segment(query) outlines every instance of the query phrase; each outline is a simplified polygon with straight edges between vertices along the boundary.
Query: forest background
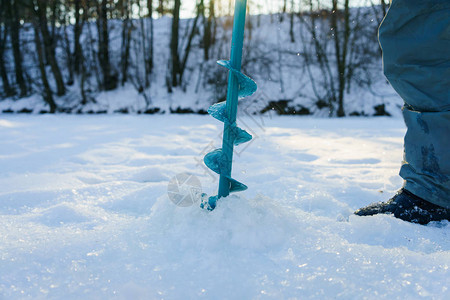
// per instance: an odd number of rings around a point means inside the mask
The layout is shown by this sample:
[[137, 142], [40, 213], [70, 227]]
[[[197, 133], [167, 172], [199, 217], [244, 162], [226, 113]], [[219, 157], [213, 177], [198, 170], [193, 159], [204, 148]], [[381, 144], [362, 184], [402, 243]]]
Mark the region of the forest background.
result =
[[[167, 0], [47, 0], [0, 0], [0, 113], [205, 113], [209, 106], [226, 98], [227, 71], [216, 65], [216, 60], [229, 58], [232, 29], [233, 0], [199, 0], [195, 1]], [[249, 0], [242, 71], [250, 76], [258, 83], [259, 91], [241, 105], [248, 114], [259, 114], [274, 110], [279, 114], [292, 114], [339, 117], [348, 116], [399, 115], [402, 103], [382, 74], [381, 50], [378, 44], [377, 29], [389, 7], [388, 0], [321, 0], [291, 0], [263, 1]]]

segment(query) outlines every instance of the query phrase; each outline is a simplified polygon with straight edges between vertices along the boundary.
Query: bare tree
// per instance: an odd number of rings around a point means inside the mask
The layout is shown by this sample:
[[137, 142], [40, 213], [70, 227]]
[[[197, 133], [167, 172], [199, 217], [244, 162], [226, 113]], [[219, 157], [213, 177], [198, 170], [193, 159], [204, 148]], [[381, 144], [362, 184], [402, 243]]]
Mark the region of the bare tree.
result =
[[153, 11], [153, 0], [147, 0], [148, 16], [150, 24], [149, 48], [149, 54], [147, 57], [146, 62], [148, 66], [148, 68], [149, 74], [147, 75], [151, 74], [153, 69], [154, 57], [154, 32]]
[[53, 42], [54, 39], [48, 29], [47, 10], [47, 2], [38, 0], [34, 2], [34, 11], [39, 27], [42, 37], [44, 45], [44, 50], [52, 71], [55, 81], [57, 88], [57, 95], [61, 96], [65, 94], [66, 90], [61, 71], [57, 62]]
[[83, 2], [83, 12], [82, 24], [85, 24], [85, 40], [84, 47], [85, 51], [82, 52], [83, 57], [81, 67], [81, 80], [80, 85], [82, 97], [82, 101], [81, 104], [85, 104], [89, 102], [95, 102], [94, 98], [90, 96], [90, 93], [94, 91], [102, 88], [102, 81], [99, 69], [100, 69], [98, 58], [98, 54], [95, 50], [95, 45], [96, 41], [92, 32], [92, 28], [91, 23], [87, 22], [89, 15], [95, 14], [97, 11], [97, 4], [92, 1], [88, 0]]
[[42, 42], [40, 37], [39, 26], [36, 21], [34, 23], [34, 35], [36, 51], [37, 52], [39, 69], [41, 74], [41, 78], [44, 90], [43, 95], [44, 101], [49, 105], [50, 109], [50, 113], [54, 113], [57, 107], [53, 98], [52, 92], [49, 84], [45, 68], [44, 61], [44, 56], [42, 48]]
[[293, 43], [295, 43], [294, 30], [294, 17], [295, 13], [294, 0], [291, 0], [291, 4], [290, 21], [290, 28], [289, 32], [291, 41]]
[[172, 29], [171, 42], [170, 46], [171, 50], [170, 66], [171, 70], [171, 86], [174, 87], [181, 85], [184, 73], [186, 69], [188, 59], [192, 48], [192, 44], [198, 28], [198, 21], [200, 16], [202, 12], [201, 3], [197, 3], [196, 8], [196, 15], [192, 21], [192, 27], [186, 27], [186, 34], [187, 38], [186, 45], [180, 55], [179, 44], [180, 9], [181, 1], [179, 0], [175, 0], [175, 3], [173, 13]]
[[333, 35], [334, 39], [336, 65], [338, 77], [338, 104], [337, 117], [345, 117], [344, 102], [344, 94], [348, 78], [347, 73], [349, 69], [347, 63], [347, 56], [349, 49], [350, 25], [350, 21], [349, 0], [344, 0], [343, 15], [343, 22], [338, 22], [338, 0], [332, 0], [331, 26], [334, 31]]
[[203, 37], [204, 57], [205, 61], [209, 60], [209, 55], [210, 49], [215, 40], [214, 36], [215, 36], [214, 32], [215, 24], [216, 20], [214, 19], [216, 18], [215, 13], [215, 2], [214, 0], [210, 0], [209, 2], [208, 13], [208, 18], [204, 17], [204, 33]]
[[97, 5], [97, 12], [98, 16], [97, 20], [98, 38], [98, 57], [103, 74], [102, 87], [103, 90], [114, 90], [117, 86], [117, 75], [112, 73], [109, 52], [109, 42], [108, 19], [108, 7], [109, 5], [108, 0], [101, 0]]
[[158, 12], [160, 16], [164, 16], [167, 12], [168, 10], [166, 6], [168, 1], [166, 0], [158, 0], [158, 4], [157, 11]]
[[69, 77], [67, 81], [67, 85], [69, 85], [69, 86], [74, 84], [74, 61], [70, 45], [70, 42], [68, 32], [68, 28], [70, 25], [69, 16], [65, 14], [64, 24], [62, 30], [63, 28], [63, 39], [64, 43], [63, 48], [65, 50], [66, 58], [66, 67], [68, 71], [69, 75]]
[[[309, 0], [308, 2], [309, 12], [300, 15], [300, 19], [304, 30], [300, 30], [301, 37], [303, 48], [303, 55], [305, 62], [305, 66], [312, 86], [316, 101], [316, 106], [320, 109], [328, 106], [330, 116], [332, 116], [334, 112], [335, 90], [334, 78], [331, 70], [329, 58], [326, 51], [327, 47], [328, 38], [321, 36], [323, 26], [320, 17], [319, 9], [315, 6], [313, 1]], [[320, 76], [315, 75], [312, 71], [315, 66], [320, 72]]]
[[122, 78], [122, 85], [124, 85], [127, 80], [128, 76], [128, 71], [130, 51], [131, 34], [132, 30], [132, 25], [130, 19], [130, 5], [129, 0], [123, 0], [121, 4], [122, 4], [122, 37], [121, 56]]
[[[5, 23], [5, 16], [6, 14], [4, 10], [1, 10], [0, 13], [0, 75], [2, 79], [3, 85], [3, 89], [6, 97], [14, 96], [15, 92], [11, 87], [6, 69], [6, 67], [4, 59], [4, 53], [8, 32], [8, 25], [6, 21]], [[4, 7], [4, 1], [9, 1], [7, 0], [1, 0], [1, 6]]]
[[56, 37], [57, 30], [56, 29], [56, 24], [57, 20], [59, 17], [59, 0], [49, 0], [47, 1], [51, 6], [51, 10], [50, 21], [51, 25], [50, 40], [51, 45], [52, 45], [50, 49], [53, 55], [55, 56], [57, 38]]
[[[371, 73], [369, 69], [378, 55], [378, 48], [373, 32], [374, 28], [373, 13], [368, 8], [350, 8], [350, 0], [332, 0], [330, 8], [323, 7], [317, 2], [308, 0], [309, 12], [300, 15], [301, 22], [304, 30], [300, 30], [306, 69], [309, 75], [318, 108], [328, 107], [330, 116], [342, 117], [346, 115], [345, 108], [345, 97], [350, 91], [352, 83], [367, 87], [371, 84]], [[318, 70], [321, 76], [316, 75]]]
[[171, 72], [171, 86], [174, 87], [178, 86], [179, 82], [179, 78], [178, 78], [180, 71], [180, 61], [178, 49], [179, 43], [179, 32], [180, 12], [181, 0], [174, 0], [173, 16], [171, 34], [170, 50], [171, 56], [170, 62]]
[[194, 19], [193, 23], [188, 39], [186, 47], [184, 51], [183, 59], [182, 59], [179, 71], [180, 84], [181, 84], [186, 67], [189, 56], [191, 51], [192, 45], [193, 40], [197, 29], [197, 25], [200, 13], [199, 8], [199, 6], [197, 6], [197, 13]]
[[138, 9], [138, 13], [140, 29], [140, 44], [142, 51], [143, 55], [144, 67], [144, 85], [145, 87], [149, 87], [150, 83], [149, 79], [150, 69], [150, 64], [148, 61], [148, 54], [146, 54], [150, 51], [147, 49], [151, 46], [148, 45], [147, 34], [147, 27], [145, 26], [144, 19], [141, 14], [141, 5], [139, 0], [137, 2]]
[[[83, 53], [81, 44], [80, 40], [82, 32], [83, 24], [84, 24], [82, 15], [80, 13], [82, 6], [81, 0], [74, 0], [75, 20], [74, 27], [73, 25], [74, 33], [74, 73], [79, 74], [81, 70], [81, 67], [83, 63]], [[83, 14], [87, 14], [84, 8], [83, 9]]]
[[14, 59], [15, 67], [15, 74], [16, 82], [20, 89], [20, 97], [24, 97], [27, 93], [27, 87], [26, 82], [24, 76], [24, 72], [22, 60], [22, 55], [20, 47], [20, 23], [17, 0], [7, 0], [3, 3], [4, 5], [8, 22]]

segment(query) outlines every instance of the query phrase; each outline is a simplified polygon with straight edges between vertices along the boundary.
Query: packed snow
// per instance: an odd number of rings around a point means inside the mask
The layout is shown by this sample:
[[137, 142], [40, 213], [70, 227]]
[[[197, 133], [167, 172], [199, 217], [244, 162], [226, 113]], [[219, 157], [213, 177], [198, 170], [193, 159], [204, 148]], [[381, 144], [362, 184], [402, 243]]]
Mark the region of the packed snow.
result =
[[198, 203], [188, 207], [179, 207], [170, 201], [167, 191], [168, 182], [179, 173], [191, 173], [201, 181], [203, 192], [213, 195], [217, 192], [218, 178], [207, 170], [201, 161], [204, 154], [220, 146], [222, 123], [207, 116], [181, 115], [130, 116], [0, 115], [0, 299], [282, 299], [450, 299], [450, 243], [448, 222], [437, 222], [424, 226], [404, 222], [389, 215], [358, 217], [351, 214], [354, 210], [375, 201], [387, 200], [403, 183], [397, 174], [402, 158], [402, 141], [406, 129], [401, 118], [371, 118], [323, 119], [300, 117], [278, 117], [268, 114], [261, 116], [240, 116], [237, 123], [254, 136], [252, 142], [236, 147], [233, 176], [249, 186], [248, 190], [220, 200], [214, 212], [201, 210]]

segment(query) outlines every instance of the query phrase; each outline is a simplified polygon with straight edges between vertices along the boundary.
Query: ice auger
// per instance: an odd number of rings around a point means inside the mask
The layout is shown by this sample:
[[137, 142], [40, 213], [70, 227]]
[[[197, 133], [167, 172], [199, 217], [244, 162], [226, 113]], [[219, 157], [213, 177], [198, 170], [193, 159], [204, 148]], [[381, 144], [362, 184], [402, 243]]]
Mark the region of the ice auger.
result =
[[235, 10], [230, 61], [218, 61], [218, 64], [229, 70], [227, 97], [226, 101], [213, 105], [207, 110], [211, 116], [224, 123], [224, 127], [222, 147], [207, 154], [204, 158], [205, 165], [220, 176], [218, 195], [209, 197], [204, 194], [202, 196], [201, 208], [212, 210], [216, 207], [217, 200], [228, 195], [232, 192], [236, 192], [246, 190], [247, 186], [231, 177], [233, 150], [234, 146], [250, 141], [253, 137], [244, 130], [238, 127], [236, 123], [237, 108], [239, 99], [252, 95], [256, 91], [257, 87], [256, 83], [250, 78], [241, 73], [242, 53], [244, 37], [246, 10], [247, 0], [235, 0]]

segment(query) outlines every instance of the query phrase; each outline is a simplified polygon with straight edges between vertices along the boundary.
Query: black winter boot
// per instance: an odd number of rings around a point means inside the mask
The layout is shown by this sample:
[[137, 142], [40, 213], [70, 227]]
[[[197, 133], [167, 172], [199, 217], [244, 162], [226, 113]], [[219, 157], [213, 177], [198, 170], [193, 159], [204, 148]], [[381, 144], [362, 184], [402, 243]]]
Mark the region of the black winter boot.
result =
[[358, 210], [354, 214], [361, 216], [369, 216], [377, 214], [394, 214], [395, 217], [412, 223], [427, 224], [432, 221], [450, 220], [450, 210], [431, 203], [419, 197], [404, 189], [402, 189], [392, 198], [386, 202], [382, 202], [374, 203]]

